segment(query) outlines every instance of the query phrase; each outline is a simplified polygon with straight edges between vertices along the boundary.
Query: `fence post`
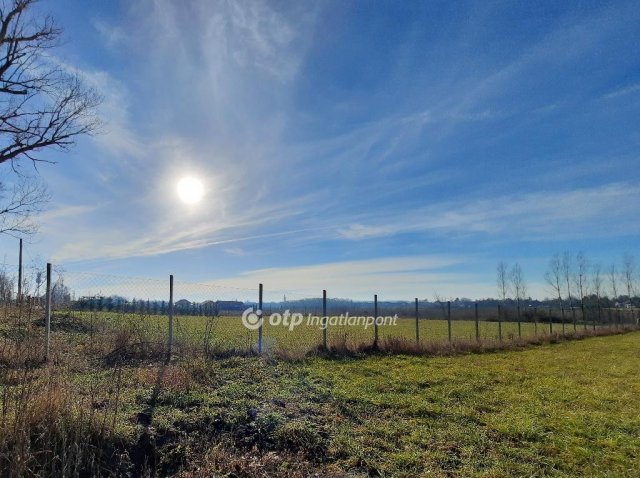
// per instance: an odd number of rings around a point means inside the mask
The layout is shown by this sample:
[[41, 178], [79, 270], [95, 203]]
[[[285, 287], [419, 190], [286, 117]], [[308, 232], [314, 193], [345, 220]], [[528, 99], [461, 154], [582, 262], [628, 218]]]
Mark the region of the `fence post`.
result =
[[173, 336], [174, 302], [174, 279], [173, 275], [169, 275], [169, 294], [168, 317], [168, 345], [167, 362], [170, 360], [172, 352], [173, 340]]
[[376, 348], [378, 347], [378, 341], [379, 337], [378, 332], [378, 319], [377, 321], [378, 313], [378, 297], [376, 293], [374, 296], [374, 342], [373, 347]]
[[563, 336], [566, 335], [565, 326], [565, 318], [564, 307], [565, 306], [561, 305], [561, 312], [562, 330], [562, 334]]
[[328, 325], [327, 308], [327, 291], [323, 289], [323, 306], [322, 304], [323, 310], [323, 347], [326, 351], [327, 347], [327, 329]]
[[449, 343], [452, 343], [452, 333], [451, 312], [451, 305], [450, 301], [447, 301], [447, 311], [448, 331], [448, 337]]
[[476, 340], [479, 341], [480, 339], [479, 321], [478, 308], [478, 304], [476, 301], [474, 304], [475, 325]]
[[51, 263], [47, 263], [46, 274], [46, 294], [45, 317], [45, 360], [49, 362], [50, 356], [50, 344], [51, 322]]
[[21, 302], [22, 296], [22, 286], [23, 278], [22, 280], [23, 270], [23, 240], [21, 237], [19, 240], [19, 254], [18, 275], [17, 298], [18, 302]]
[[517, 309], [518, 328], [518, 335], [520, 339], [522, 337], [521, 326], [521, 314], [520, 305], [518, 302]]
[[[551, 312], [551, 307], [548, 308], [549, 324], [549, 329], [550, 335], [553, 335], [553, 322]], [[564, 322], [563, 320], [563, 324], [564, 326]]]
[[501, 306], [502, 305], [498, 304], [498, 331], [499, 341], [501, 341], [503, 340], [502, 331], [502, 321]]
[[534, 307], [534, 335], [537, 336], [538, 334], [538, 324], [537, 311], [537, 307]]
[[418, 346], [420, 344], [419, 327], [419, 303], [418, 298], [415, 298], [415, 318], [416, 338], [416, 342]]
[[578, 331], [577, 330], [577, 321], [576, 317], [575, 308], [572, 304], [571, 306], [572, 312], [573, 324], [574, 332]]
[[261, 354], [263, 347], [263, 314], [262, 310], [263, 304], [263, 285], [261, 282], [259, 285], [259, 297], [258, 308], [257, 313], [259, 321], [258, 336], [258, 353]]

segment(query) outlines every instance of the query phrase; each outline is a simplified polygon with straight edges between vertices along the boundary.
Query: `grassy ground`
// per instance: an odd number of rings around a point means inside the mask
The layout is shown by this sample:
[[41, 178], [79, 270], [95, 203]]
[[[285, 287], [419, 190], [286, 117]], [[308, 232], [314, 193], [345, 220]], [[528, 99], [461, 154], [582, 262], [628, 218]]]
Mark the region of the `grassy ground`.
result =
[[417, 476], [470, 477], [535, 476], [640, 476], [640, 353], [640, 332], [532, 347], [514, 351], [442, 357], [424, 357], [400, 355], [357, 355], [350, 358], [310, 358], [289, 362], [272, 357], [238, 356], [208, 358], [179, 349], [170, 364], [163, 364], [163, 350], [139, 340], [135, 329], [101, 330], [98, 341], [83, 322], [70, 322], [54, 334], [54, 359], [48, 367], [39, 361], [37, 344], [42, 342], [41, 330], [27, 323], [21, 328], [4, 327], [0, 332], [0, 476], [158, 475], [251, 477], [354, 476], [412, 477]]
[[381, 476], [640, 476], [640, 360], [640, 333], [603, 337], [533, 348], [518, 352], [506, 352], [443, 358], [397, 357], [387, 356], [327, 363], [321, 359], [309, 363], [310, 376], [329, 385], [333, 399], [342, 409], [343, 418], [337, 427], [333, 441], [342, 469], [354, 469]]
[[[186, 343], [201, 345], [220, 351], [257, 349], [258, 332], [243, 327], [240, 317], [175, 316], [174, 329], [176, 340]], [[167, 333], [167, 317], [160, 315], [123, 314], [116, 312], [56, 312], [58, 316], [70, 315], [86, 324], [106, 323], [115, 328], [134, 327], [149, 340], [166, 341]], [[303, 353], [313, 350], [323, 343], [323, 331], [316, 325], [307, 325], [306, 320], [292, 330], [283, 325], [273, 326], [265, 321], [263, 332], [263, 350]], [[542, 323], [524, 322], [519, 325], [512, 316], [511, 321], [505, 321], [500, 325], [495, 321], [479, 320], [479, 337], [484, 340], [498, 340], [502, 328], [502, 338], [506, 341], [514, 339], [550, 335], [549, 318], [541, 317]], [[329, 327], [327, 331], [328, 346], [348, 346], [352, 348], [373, 343], [375, 329], [371, 327], [341, 325]], [[446, 320], [430, 317], [419, 320], [419, 331], [420, 345], [448, 342], [448, 325]], [[415, 319], [399, 318], [394, 325], [383, 325], [379, 327], [379, 339], [415, 341], [416, 333]], [[476, 340], [475, 322], [471, 320], [453, 320], [451, 329], [452, 339], [461, 341]], [[553, 333], [563, 333], [562, 323], [553, 323]], [[577, 324], [577, 330], [592, 329], [593, 324]], [[566, 323], [564, 329], [568, 333], [574, 332], [574, 324]]]

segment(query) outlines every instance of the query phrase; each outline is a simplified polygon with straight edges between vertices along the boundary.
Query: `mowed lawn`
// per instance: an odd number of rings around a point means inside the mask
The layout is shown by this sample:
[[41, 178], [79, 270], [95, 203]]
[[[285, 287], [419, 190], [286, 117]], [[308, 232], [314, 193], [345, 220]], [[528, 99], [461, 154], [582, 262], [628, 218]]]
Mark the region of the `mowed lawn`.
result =
[[333, 440], [335, 456], [342, 469], [359, 471], [370, 476], [437, 476], [484, 477], [532, 476], [640, 477], [640, 332], [626, 335], [603, 337], [532, 348], [522, 351], [440, 358], [381, 356], [339, 361], [315, 360], [307, 365], [311, 376], [327, 384], [340, 410]]

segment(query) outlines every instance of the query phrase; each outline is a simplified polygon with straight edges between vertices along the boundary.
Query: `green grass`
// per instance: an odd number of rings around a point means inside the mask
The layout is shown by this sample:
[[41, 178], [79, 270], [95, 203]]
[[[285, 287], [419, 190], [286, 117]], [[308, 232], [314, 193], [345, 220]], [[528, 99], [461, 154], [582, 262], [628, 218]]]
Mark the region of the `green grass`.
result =
[[[176, 316], [174, 320], [174, 334], [177, 341], [187, 344], [202, 345], [206, 342], [210, 348], [218, 350], [257, 350], [258, 332], [246, 329], [242, 324], [240, 317], [226, 317]], [[302, 353], [315, 349], [322, 344], [323, 331], [317, 325], [308, 325], [305, 319], [302, 324], [291, 330], [283, 325], [273, 326], [265, 320], [263, 331], [263, 350]], [[125, 314], [114, 312], [76, 312], [70, 314], [86, 323], [99, 322], [106, 323], [113, 327], [130, 328], [137, 330], [149, 340], [165, 341], [167, 336], [168, 320], [166, 316], [156, 315]], [[355, 348], [373, 343], [375, 329], [371, 327], [341, 325], [327, 327], [327, 341], [329, 347], [345, 344]], [[502, 338], [506, 341], [513, 339], [549, 335], [549, 323], [520, 322], [520, 330], [516, 321], [504, 321], [502, 325]], [[420, 344], [447, 342], [448, 338], [448, 325], [446, 320], [434, 318], [424, 318], [419, 321]], [[402, 339], [415, 342], [416, 332], [415, 319], [399, 318], [395, 325], [384, 325], [379, 327], [379, 339]], [[471, 320], [452, 320], [452, 340], [476, 340], [475, 322]], [[499, 340], [499, 322], [482, 320], [478, 322], [480, 339]], [[563, 327], [557, 323], [552, 325], [554, 333], [561, 333]], [[572, 324], [566, 324], [566, 333], [573, 331]], [[582, 330], [584, 325], [580, 324], [577, 330]]]
[[640, 476], [640, 353], [640, 332], [622, 336], [602, 337], [528, 349], [523, 351], [439, 358], [377, 356], [364, 359], [329, 362], [317, 358], [308, 365], [312, 377], [328, 384], [333, 398], [343, 411], [333, 442], [341, 467], [383, 476], [451, 476], [480, 477], [513, 476]]
[[[164, 336], [165, 318], [113, 317], [105, 319], [119, 328], [96, 332], [72, 322], [54, 333], [52, 366], [35, 365], [26, 372], [1, 358], [14, 353], [8, 341], [0, 343], [0, 466], [20, 462], [12, 468], [18, 474], [28, 467], [37, 476], [52, 475], [57, 457], [67, 449], [70, 462], [82, 453], [82, 467], [97, 466], [110, 473], [125, 470], [134, 474], [151, 463], [160, 475], [250, 477], [275, 476], [292, 478], [305, 476], [456, 477], [640, 477], [640, 332], [570, 341], [509, 351], [439, 357], [379, 354], [337, 358], [310, 357], [295, 361], [280, 360], [271, 355], [208, 359], [179, 352], [167, 367], [159, 356], [136, 347], [142, 334]], [[175, 332], [200, 336], [208, 330], [204, 318], [178, 317]], [[427, 321], [423, 339], [447, 340], [446, 321]], [[474, 322], [452, 324], [462, 332], [475, 335]], [[410, 338], [415, 331], [415, 322], [408, 320], [400, 326]], [[282, 330], [266, 330], [265, 337], [292, 337]], [[115, 351], [133, 350], [120, 361], [109, 362]], [[81, 317], [80, 324], [96, 324], [106, 317]], [[503, 324], [505, 334], [517, 332], [517, 324]], [[239, 344], [245, 332], [232, 323]], [[133, 335], [121, 337], [118, 330], [133, 327]], [[15, 437], [31, 441], [16, 448]], [[56, 448], [47, 451], [53, 439]]]

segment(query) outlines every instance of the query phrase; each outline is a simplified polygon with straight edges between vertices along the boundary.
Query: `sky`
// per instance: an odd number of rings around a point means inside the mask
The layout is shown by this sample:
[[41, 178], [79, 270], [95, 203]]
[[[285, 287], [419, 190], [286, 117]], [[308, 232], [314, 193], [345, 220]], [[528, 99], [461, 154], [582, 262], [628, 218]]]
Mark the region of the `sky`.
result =
[[[81, 139], [71, 153], [44, 152], [41, 156], [58, 164], [39, 165], [39, 173], [48, 185], [53, 199], [40, 219], [40, 233], [25, 246], [28, 261], [47, 260], [68, 272], [143, 277], [160, 281], [173, 273], [178, 280], [250, 289], [262, 282], [267, 290], [299, 297], [317, 295], [325, 288], [334, 297], [403, 299], [445, 297], [496, 297], [496, 263], [521, 264], [531, 297], [553, 296], [543, 277], [552, 254], [583, 251], [593, 263], [620, 263], [623, 253], [638, 254], [640, 200], [640, 6], [634, 1], [440, 2], [428, 1], [332, 2], [193, 1], [82, 2], [75, 0], [43, 1], [37, 8], [51, 13], [66, 33], [54, 56], [103, 95], [101, 134]], [[201, 179], [206, 194], [198, 205], [186, 205], [177, 198], [176, 183], [186, 175]], [[0, 239], [5, 263], [16, 263], [15, 239]]]

